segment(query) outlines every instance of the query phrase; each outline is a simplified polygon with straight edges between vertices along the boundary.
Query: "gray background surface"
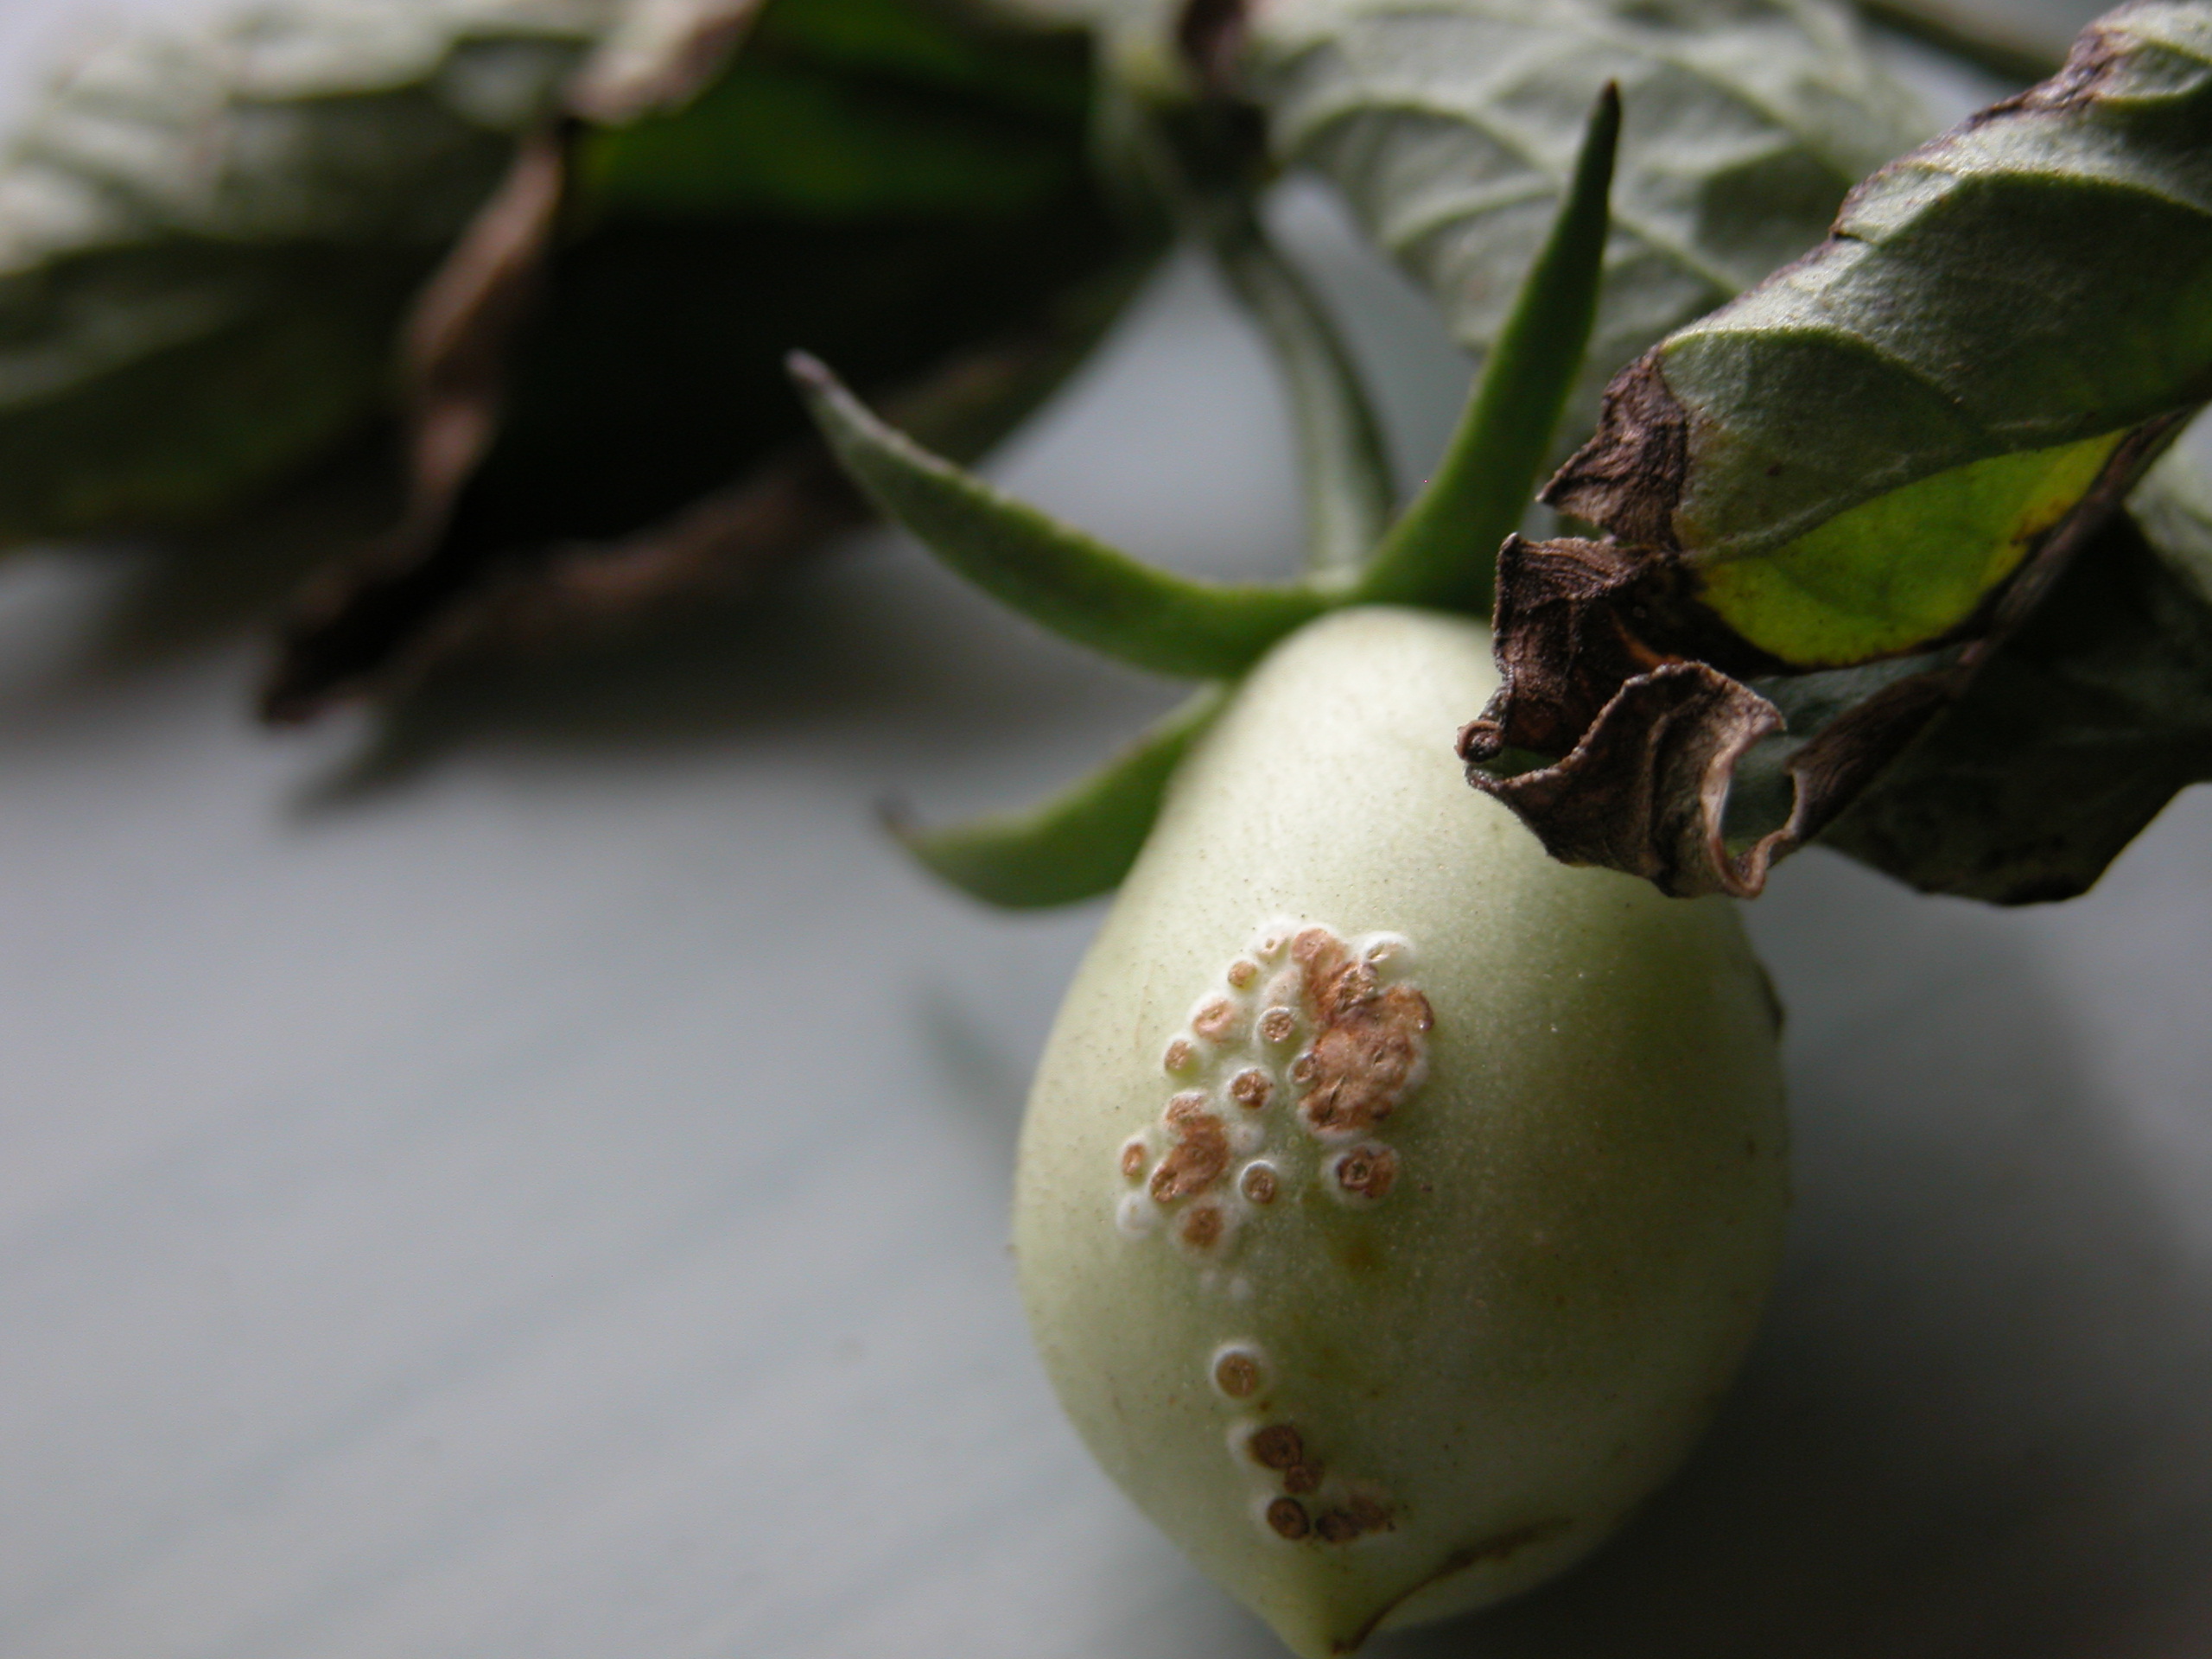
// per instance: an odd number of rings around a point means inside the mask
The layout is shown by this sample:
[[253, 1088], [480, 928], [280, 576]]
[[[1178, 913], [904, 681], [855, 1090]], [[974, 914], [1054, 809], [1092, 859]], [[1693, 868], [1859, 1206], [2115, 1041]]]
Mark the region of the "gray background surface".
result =
[[[0, 1652], [16, 1659], [673, 1659], [743, 1655], [1261, 1659], [1272, 1638], [1185, 1566], [1094, 1470], [1058, 1417], [1027, 1351], [1004, 1248], [1006, 1189], [1024, 1077], [1097, 908], [1038, 919], [988, 916], [928, 885], [884, 844], [871, 810], [888, 792], [936, 817], [1020, 801], [1076, 772], [1171, 696], [1002, 617], [887, 534], [861, 537], [742, 613], [708, 614], [640, 649], [454, 677], [393, 727], [359, 719], [273, 737], [244, 713], [259, 652], [247, 625], [285, 575], [251, 550], [213, 556], [199, 579], [149, 550], [21, 556], [0, 569]], [[1750, 919], [1787, 1001], [1800, 1193], [1789, 1268], [1741, 1385], [1689, 1469], [1617, 1543], [1567, 1580], [1497, 1616], [1377, 1644], [1391, 1656], [2155, 1656], [2212, 1648], [2212, 801], [2183, 799], [2083, 902], [2018, 914], [1920, 899], [1821, 852], [1789, 865]], [[1218, 574], [1281, 569], [1297, 535], [1286, 440], [1265, 365], [1201, 269], [1171, 269], [1083, 379], [994, 464], [1001, 480], [1145, 553]], [[1433, 454], [1463, 378], [1413, 300], [1363, 263], [1318, 204], [1285, 213], [1327, 279], [1364, 293], [1407, 456]], [[50, 0], [16, 0], [0, 17], [11, 92], [38, 50], [100, 26]]]

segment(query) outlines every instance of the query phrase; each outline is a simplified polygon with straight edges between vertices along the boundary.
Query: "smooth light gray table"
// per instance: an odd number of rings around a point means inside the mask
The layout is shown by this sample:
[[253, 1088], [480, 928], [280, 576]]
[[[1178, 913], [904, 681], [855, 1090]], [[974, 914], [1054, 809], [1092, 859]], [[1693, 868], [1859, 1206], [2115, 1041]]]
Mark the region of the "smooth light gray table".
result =
[[[909, 869], [873, 826], [886, 793], [938, 816], [1018, 801], [1079, 770], [1170, 695], [1041, 639], [879, 534], [807, 570], [746, 613], [708, 614], [638, 649], [457, 677], [389, 728], [361, 718], [274, 737], [243, 712], [258, 651], [247, 625], [285, 575], [240, 553], [200, 582], [151, 551], [25, 555], [0, 569], [0, 1654], [29, 1659], [630, 1659], [890, 1654], [964, 1659], [1262, 1659], [1272, 1639], [1183, 1564], [1096, 1473], [1059, 1419], [1027, 1351], [1005, 1255], [1005, 1190], [1025, 1073], [1097, 909], [1034, 919], [982, 914]], [[1825, 853], [1789, 865], [1750, 918], [1788, 1001], [1800, 1190], [1790, 1266], [1742, 1383], [1691, 1467], [1614, 1546], [1561, 1584], [1491, 1618], [1378, 1644], [1399, 1657], [2178, 1659], [2212, 1640], [2212, 801], [2176, 806], [2084, 902], [2018, 914], [1919, 899]], [[1296, 537], [1286, 442], [1264, 365], [1199, 269], [1171, 270], [1084, 379], [995, 464], [1003, 481], [1152, 555], [1217, 572], [1279, 569]], [[1285, 211], [1330, 279], [1368, 294], [1408, 453], [1432, 454], [1462, 376], [1408, 296], [1360, 264], [1310, 200]], [[0, 46], [47, 38], [60, 5], [17, 3]]]

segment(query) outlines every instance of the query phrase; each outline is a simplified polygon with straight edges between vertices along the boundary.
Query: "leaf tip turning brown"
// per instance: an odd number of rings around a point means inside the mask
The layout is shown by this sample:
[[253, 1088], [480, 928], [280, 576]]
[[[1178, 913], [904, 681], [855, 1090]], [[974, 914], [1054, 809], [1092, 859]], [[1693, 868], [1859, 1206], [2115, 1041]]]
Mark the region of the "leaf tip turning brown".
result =
[[1656, 349], [1632, 363], [1605, 389], [1596, 432], [1566, 462], [1541, 493], [1542, 502], [1583, 521], [1607, 525], [1624, 541], [1670, 548], [1676, 545], [1672, 518], [1683, 490], [1688, 467], [1688, 415], [1668, 387]]

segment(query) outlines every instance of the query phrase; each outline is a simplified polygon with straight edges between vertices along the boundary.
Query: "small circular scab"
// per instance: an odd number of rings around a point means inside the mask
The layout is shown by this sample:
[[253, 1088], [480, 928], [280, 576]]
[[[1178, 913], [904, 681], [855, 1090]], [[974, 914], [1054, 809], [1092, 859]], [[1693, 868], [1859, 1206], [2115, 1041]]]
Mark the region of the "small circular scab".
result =
[[1164, 1111], [1165, 1121], [1171, 1126], [1189, 1125], [1204, 1114], [1207, 1097], [1202, 1090], [1182, 1091], [1171, 1097]]
[[1377, 1498], [1363, 1493], [1354, 1493], [1349, 1499], [1346, 1506], [1352, 1518], [1363, 1531], [1395, 1530], [1395, 1524], [1390, 1510]]
[[1239, 1190], [1246, 1199], [1255, 1205], [1263, 1205], [1272, 1203], [1279, 1192], [1279, 1177], [1273, 1166], [1262, 1161], [1255, 1161], [1245, 1167], [1239, 1179]]
[[1149, 1152], [1142, 1135], [1134, 1135], [1121, 1148], [1118, 1160], [1120, 1171], [1125, 1179], [1136, 1179], [1143, 1175]]
[[1261, 1466], [1281, 1472], [1306, 1462], [1302, 1437], [1295, 1427], [1285, 1421], [1265, 1425], [1252, 1434], [1247, 1443], [1248, 1452]]
[[1212, 1204], [1195, 1205], [1185, 1213], [1179, 1224], [1179, 1233], [1184, 1243], [1195, 1249], [1208, 1250], [1219, 1243], [1225, 1231], [1225, 1217], [1219, 1206]]
[[1249, 960], [1241, 958], [1231, 963], [1225, 976], [1231, 987], [1239, 989], [1249, 988], [1257, 978], [1259, 971], [1257, 965]]
[[1227, 998], [1216, 998], [1205, 1004], [1193, 1017], [1192, 1024], [1199, 1035], [1212, 1042], [1222, 1042], [1231, 1037], [1236, 1020], [1236, 1006]]
[[1222, 1393], [1231, 1399], [1249, 1398], [1258, 1390], [1263, 1376], [1259, 1356], [1249, 1349], [1231, 1346], [1216, 1355], [1212, 1370], [1212, 1380]]
[[1318, 1490], [1323, 1475], [1322, 1466], [1316, 1463], [1299, 1463], [1282, 1472], [1282, 1486], [1285, 1492], [1293, 1496], [1307, 1495]]
[[1319, 1075], [1319, 1063], [1315, 1055], [1310, 1051], [1300, 1053], [1294, 1060], [1289, 1069], [1289, 1075], [1294, 1082], [1301, 1084], [1310, 1084]]
[[1305, 1506], [1294, 1497], [1283, 1497], [1271, 1501], [1264, 1512], [1267, 1523], [1274, 1533], [1287, 1541], [1303, 1540], [1311, 1531], [1311, 1524]]
[[1262, 1014], [1258, 1024], [1259, 1034], [1264, 1041], [1273, 1044], [1287, 1042], [1296, 1033], [1298, 1023], [1296, 1012], [1288, 1007], [1277, 1006], [1268, 1008]]
[[1273, 1080], [1265, 1071], [1256, 1068], [1249, 1068], [1237, 1073], [1230, 1084], [1230, 1094], [1237, 1103], [1248, 1109], [1256, 1111], [1265, 1108], [1273, 1091]]
[[1172, 1074], [1189, 1071], [1197, 1058], [1195, 1047], [1188, 1039], [1178, 1037], [1167, 1045], [1163, 1058], [1164, 1069]]
[[1337, 1185], [1345, 1195], [1377, 1202], [1389, 1192], [1399, 1173], [1397, 1155], [1388, 1147], [1370, 1143], [1354, 1147], [1337, 1158], [1332, 1171]]
[[1358, 1536], [1361, 1530], [1360, 1523], [1349, 1513], [1340, 1509], [1325, 1511], [1313, 1523], [1314, 1529], [1325, 1542], [1333, 1543], [1347, 1542]]
[[1300, 930], [1292, 943], [1291, 953], [1294, 959], [1301, 963], [1311, 963], [1318, 959], [1336, 943], [1334, 936], [1325, 926], [1313, 925]]

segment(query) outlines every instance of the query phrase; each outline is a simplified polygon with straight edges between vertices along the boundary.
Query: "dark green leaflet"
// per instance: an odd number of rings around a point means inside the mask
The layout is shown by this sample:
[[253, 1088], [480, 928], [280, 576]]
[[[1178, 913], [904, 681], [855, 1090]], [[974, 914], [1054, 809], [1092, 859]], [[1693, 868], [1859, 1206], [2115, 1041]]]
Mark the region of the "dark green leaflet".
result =
[[308, 715], [336, 697], [402, 680], [425, 653], [474, 628], [607, 617], [706, 588], [729, 590], [864, 513], [820, 449], [781, 367], [785, 353], [803, 346], [830, 357], [938, 447], [969, 459], [1004, 434], [1072, 366], [1128, 296], [1159, 245], [1155, 229], [1114, 212], [1086, 164], [1090, 70], [1084, 41], [1066, 32], [1016, 32], [918, 0], [770, 0], [730, 63], [686, 106], [614, 127], [578, 125], [558, 162], [569, 182], [552, 246], [526, 251], [541, 266], [527, 323], [501, 344], [497, 432], [455, 489], [425, 485], [398, 554], [369, 568], [338, 605], [296, 623], [264, 706], [280, 719]]
[[1267, 110], [1276, 153], [1332, 181], [1382, 246], [1435, 296], [1456, 339], [1478, 354], [1490, 348], [1567, 186], [1585, 113], [1608, 79], [1622, 86], [1625, 117], [1605, 283], [1588, 362], [1563, 429], [1568, 442], [1588, 430], [1605, 381], [1654, 340], [1746, 288], [1822, 235], [1848, 187], [1929, 130], [1916, 102], [1869, 60], [1847, 16], [1818, 0], [1289, 0], [1255, 10], [1245, 59], [1249, 92]]
[[1081, 59], [1066, 41], [1040, 53], [1033, 42], [946, 29], [923, 8], [868, 0], [811, 0], [804, 7], [782, 6], [763, 16], [758, 35], [711, 86], [687, 107], [589, 132], [578, 153], [578, 188], [594, 209], [664, 218], [758, 213], [826, 220], [894, 213], [992, 217], [1031, 208], [1065, 190], [1082, 163], [1058, 136], [1086, 118], [1089, 99]]
[[168, 525], [217, 514], [320, 453], [385, 405], [393, 334], [410, 294], [505, 168], [515, 133], [539, 117], [613, 7], [486, 3], [396, 10], [374, 28], [336, 8], [295, 3], [202, 35], [132, 35], [96, 54], [65, 80], [16, 137], [0, 181], [0, 540]]
[[2069, 898], [2085, 890], [2179, 789], [2212, 776], [2212, 525], [2184, 502], [2139, 497], [2137, 513], [2119, 516], [2069, 569], [2024, 628], [1999, 646], [1955, 705], [1939, 715], [1823, 835], [1822, 841], [1923, 888], [2009, 905]]
[[2139, 422], [2212, 396], [2212, 8], [2157, 0], [2116, 11], [2085, 39], [2068, 72], [1885, 168], [1854, 194], [1829, 242], [1754, 292], [1667, 340], [1638, 370], [1649, 392], [1677, 404], [1688, 442], [1678, 471], [1636, 479], [1633, 493], [1605, 480], [1621, 452], [1604, 437], [1553, 488], [1560, 505], [1637, 535], [1646, 524], [1703, 571], [1709, 604], [1749, 639], [1786, 660], [1830, 664], [1906, 648], [1962, 620], [2098, 476], [2105, 450]]
[[[1669, 338], [1614, 383], [1598, 436], [1553, 480], [1547, 499], [1613, 532], [1608, 542], [1521, 548], [1499, 646], [1510, 684], [1472, 732], [1473, 780], [1520, 806], [1555, 850], [1646, 873], [1671, 890], [1757, 892], [1770, 860], [1823, 830], [1925, 728], [1922, 753], [2009, 731], [2022, 779], [2051, 775], [2094, 721], [2058, 712], [2099, 677], [2152, 582], [2125, 530], [2097, 530], [2186, 411], [2212, 393], [2212, 7], [2201, 0], [2143, 0], [2092, 26], [2060, 74], [1884, 169], [1853, 196], [1831, 240], [1741, 300]], [[2040, 874], [2013, 841], [2021, 785], [1952, 792], [1944, 836], [1884, 836], [1871, 810], [1843, 834], [1863, 853], [1887, 845], [1909, 880], [1993, 896], [2032, 896], [2082, 885], [2139, 824], [2141, 791], [2079, 790], [2065, 855]], [[2032, 608], [2075, 556], [2098, 568], [2063, 577], [2085, 619], [2075, 664]], [[2190, 738], [2146, 717], [2139, 736], [2170, 759], [2137, 767], [2159, 800], [2191, 766]], [[1763, 822], [1746, 798], [1726, 805], [1738, 765], [1787, 785]], [[2181, 638], [2143, 683], [2172, 684], [2195, 648]], [[2031, 739], [2018, 704], [2041, 685], [2050, 729]], [[1878, 817], [1894, 825], [1933, 798], [1923, 779]], [[1954, 753], [1954, 775], [2005, 771], [1994, 749], [1979, 763]], [[1905, 660], [1911, 672], [1851, 676], [1852, 664]]]

